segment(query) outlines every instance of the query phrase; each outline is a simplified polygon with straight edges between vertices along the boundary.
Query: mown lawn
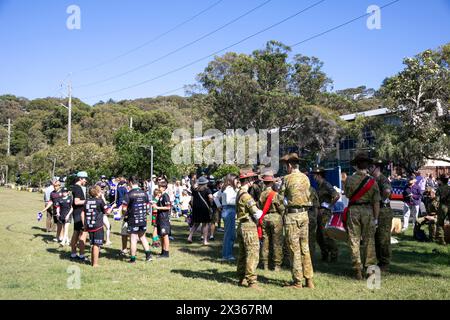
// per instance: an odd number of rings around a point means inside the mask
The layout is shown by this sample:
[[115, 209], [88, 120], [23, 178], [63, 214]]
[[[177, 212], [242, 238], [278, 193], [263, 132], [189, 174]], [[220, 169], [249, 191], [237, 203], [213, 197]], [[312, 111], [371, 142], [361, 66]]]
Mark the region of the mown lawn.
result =
[[[44, 218], [39, 224], [36, 219], [36, 212], [42, 208], [42, 195], [0, 188], [0, 195], [0, 251], [1, 255], [0, 272], [0, 299], [197, 299], [242, 299], [246, 300], [267, 299], [450, 299], [450, 248], [430, 243], [413, 242], [410, 234], [400, 237], [400, 243], [393, 247], [393, 261], [390, 274], [382, 275], [381, 289], [368, 289], [366, 283], [353, 280], [348, 250], [342, 242], [340, 261], [334, 265], [317, 262], [315, 266], [316, 290], [282, 288], [284, 282], [290, 280], [290, 273], [288, 269], [278, 272], [259, 270], [260, 291], [238, 287], [234, 265], [219, 262], [222, 234], [216, 235], [216, 241], [209, 247], [202, 247], [199, 240], [190, 246], [186, 241], [187, 229], [184, 221], [173, 221], [173, 235], [176, 239], [171, 244], [171, 258], [144, 263], [141, 251], [136, 265], [130, 265], [116, 256], [120, 249], [119, 222], [113, 222], [113, 247], [102, 249], [99, 268], [94, 269], [87, 265], [72, 263], [69, 259], [69, 247], [60, 248], [58, 244], [52, 242], [53, 234], [46, 234]], [[68, 268], [72, 266], [79, 266], [81, 274], [81, 289], [67, 289]]]

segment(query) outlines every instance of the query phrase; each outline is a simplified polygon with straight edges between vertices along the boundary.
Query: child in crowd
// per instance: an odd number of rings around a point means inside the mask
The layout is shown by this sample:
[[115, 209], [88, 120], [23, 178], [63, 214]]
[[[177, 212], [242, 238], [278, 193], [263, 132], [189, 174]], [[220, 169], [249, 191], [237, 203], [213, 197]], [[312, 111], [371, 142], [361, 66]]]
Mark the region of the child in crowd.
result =
[[160, 240], [158, 235], [157, 222], [157, 215], [158, 211], [157, 208], [156, 210], [157, 204], [161, 195], [161, 191], [159, 189], [155, 189], [153, 193], [152, 202], [152, 208], [151, 225], [153, 226], [152, 243], [152, 247], [155, 248], [159, 248], [161, 245]]
[[57, 235], [58, 239], [62, 239], [61, 244], [62, 246], [71, 244], [68, 238], [69, 227], [72, 219], [72, 214], [73, 210], [72, 205], [72, 198], [69, 194], [69, 190], [65, 187], [61, 189], [62, 197], [57, 199], [55, 204], [56, 208], [56, 214], [58, 226], [59, 234]]
[[171, 203], [170, 198], [167, 192], [167, 182], [163, 181], [159, 183], [159, 189], [161, 193], [155, 208], [158, 210], [157, 215], [157, 226], [158, 234], [161, 240], [162, 244], [162, 248], [161, 255], [158, 257], [165, 258], [169, 258], [169, 238], [171, 226], [170, 225], [170, 221]]
[[91, 265], [94, 267], [98, 267], [98, 263], [100, 247], [103, 245], [104, 232], [103, 227], [103, 216], [109, 213], [109, 209], [106, 204], [102, 198], [102, 192], [100, 187], [97, 185], [89, 189], [89, 197], [86, 201], [82, 213], [82, 219], [85, 229], [89, 233], [91, 244]]

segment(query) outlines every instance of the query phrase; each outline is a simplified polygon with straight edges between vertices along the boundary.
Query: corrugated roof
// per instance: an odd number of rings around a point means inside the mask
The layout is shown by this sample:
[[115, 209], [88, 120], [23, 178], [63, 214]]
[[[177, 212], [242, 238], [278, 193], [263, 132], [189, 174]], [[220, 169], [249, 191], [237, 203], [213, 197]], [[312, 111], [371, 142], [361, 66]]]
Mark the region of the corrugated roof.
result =
[[387, 109], [389, 108], [379, 108], [381, 109], [376, 109], [363, 112], [355, 113], [341, 116], [340, 118], [345, 121], [350, 121], [354, 120], [357, 116], [369, 117], [387, 114], [391, 113], [392, 112]]

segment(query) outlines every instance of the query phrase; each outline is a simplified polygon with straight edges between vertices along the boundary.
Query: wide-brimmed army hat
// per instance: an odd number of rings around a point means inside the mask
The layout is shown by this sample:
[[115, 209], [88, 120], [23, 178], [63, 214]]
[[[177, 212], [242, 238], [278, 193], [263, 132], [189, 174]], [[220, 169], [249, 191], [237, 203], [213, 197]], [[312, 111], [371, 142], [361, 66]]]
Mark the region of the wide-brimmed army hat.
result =
[[262, 174], [260, 175], [259, 176], [259, 180], [266, 182], [273, 182], [275, 181], [274, 174], [272, 170], [264, 170]]
[[281, 162], [290, 163], [299, 163], [301, 159], [298, 155], [297, 153], [290, 153], [288, 154], [287, 154], [280, 159]]
[[318, 174], [323, 175], [325, 173], [325, 169], [322, 167], [316, 167], [310, 172], [313, 174]]
[[356, 154], [353, 160], [351, 160], [350, 164], [353, 165], [355, 165], [359, 163], [365, 162], [371, 164], [373, 163], [373, 160], [369, 157], [367, 153], [363, 152], [359, 152], [361, 153]]
[[239, 179], [245, 179], [253, 177], [255, 177], [258, 175], [251, 169], [241, 169], [240, 172]]
[[379, 158], [376, 158], [372, 160], [372, 164], [377, 166], [380, 167], [384, 166], [386, 163], [386, 162]]

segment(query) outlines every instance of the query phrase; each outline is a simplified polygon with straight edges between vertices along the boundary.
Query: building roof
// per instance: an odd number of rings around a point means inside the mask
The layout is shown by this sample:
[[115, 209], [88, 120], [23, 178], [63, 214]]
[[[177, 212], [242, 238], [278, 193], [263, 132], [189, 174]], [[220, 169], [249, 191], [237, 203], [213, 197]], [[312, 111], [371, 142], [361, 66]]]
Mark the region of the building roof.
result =
[[380, 108], [378, 109], [370, 110], [363, 112], [356, 113], [340, 116], [341, 119], [345, 121], [353, 121], [358, 116], [369, 117], [383, 115], [393, 113], [387, 109], [389, 108]]

